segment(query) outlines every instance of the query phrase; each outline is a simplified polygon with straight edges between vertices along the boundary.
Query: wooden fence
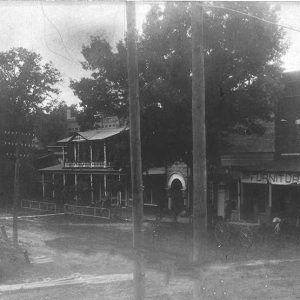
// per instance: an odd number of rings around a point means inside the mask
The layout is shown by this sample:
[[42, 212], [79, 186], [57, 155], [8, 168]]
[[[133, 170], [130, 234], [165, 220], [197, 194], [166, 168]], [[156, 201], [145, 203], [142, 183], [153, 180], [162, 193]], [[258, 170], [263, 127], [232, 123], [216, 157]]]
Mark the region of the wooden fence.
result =
[[21, 207], [27, 209], [35, 210], [40, 211], [45, 211], [53, 213], [55, 213], [57, 212], [57, 208], [55, 203], [40, 201], [36, 201], [23, 199], [21, 202]]
[[101, 218], [110, 219], [110, 210], [106, 208], [93, 207], [87, 206], [82, 206], [66, 204], [64, 206], [64, 213], [74, 215], [89, 216]]

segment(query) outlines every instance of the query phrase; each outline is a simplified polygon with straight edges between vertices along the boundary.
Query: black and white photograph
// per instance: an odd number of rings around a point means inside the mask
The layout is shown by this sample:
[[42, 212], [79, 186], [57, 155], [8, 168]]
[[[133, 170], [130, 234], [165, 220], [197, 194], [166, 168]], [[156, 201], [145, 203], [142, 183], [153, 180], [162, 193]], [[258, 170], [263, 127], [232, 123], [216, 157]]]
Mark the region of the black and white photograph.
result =
[[20, 1], [0, 0], [0, 300], [11, 300], [293, 300], [300, 299], [300, 1], [169, 1], [147, 0], [46, 0]]

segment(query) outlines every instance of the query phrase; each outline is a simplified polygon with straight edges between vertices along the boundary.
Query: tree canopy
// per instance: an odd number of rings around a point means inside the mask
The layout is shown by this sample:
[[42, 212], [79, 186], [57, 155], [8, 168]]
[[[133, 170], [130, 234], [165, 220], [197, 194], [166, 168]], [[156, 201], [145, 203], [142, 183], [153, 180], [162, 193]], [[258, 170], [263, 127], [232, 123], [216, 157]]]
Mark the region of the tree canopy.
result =
[[[271, 120], [281, 87], [280, 83], [281, 65], [280, 57], [285, 52], [284, 33], [278, 26], [244, 15], [246, 14], [275, 23], [277, 22], [276, 8], [265, 2], [218, 2], [219, 7], [205, 6], [204, 22], [205, 73], [208, 159], [213, 162], [218, 159], [221, 146], [221, 136], [231, 131], [241, 128], [248, 133], [263, 131], [256, 120]], [[141, 103], [142, 107], [142, 153], [144, 166], [160, 165], [181, 159], [189, 163], [191, 156], [192, 135], [191, 122], [192, 72], [191, 29], [190, 4], [179, 2], [168, 3], [163, 6], [153, 6], [149, 13], [143, 26], [143, 31], [138, 40], [138, 55]], [[92, 126], [93, 114], [101, 112], [125, 117], [128, 113], [128, 103], [126, 53], [126, 42], [120, 41], [114, 49], [107, 41], [100, 37], [92, 37], [89, 45], [85, 45], [81, 51], [84, 57], [83, 68], [92, 71], [92, 77], [70, 82], [75, 94], [80, 98], [83, 111], [81, 119], [84, 128]], [[243, 12], [242, 14], [232, 10]]]
[[[13, 165], [14, 159], [11, 160], [5, 155], [6, 147], [3, 142], [10, 138], [14, 141], [12, 136], [9, 137], [5, 135], [5, 131], [18, 131], [31, 133], [35, 132], [40, 140], [43, 142], [49, 139], [50, 132], [53, 127], [51, 124], [56, 126], [54, 129], [60, 134], [63, 130], [57, 126], [63, 124], [58, 122], [58, 118], [54, 118], [54, 114], [60, 106], [50, 101], [55, 99], [59, 92], [55, 85], [60, 81], [60, 75], [57, 69], [53, 67], [52, 63], [43, 63], [42, 57], [38, 54], [23, 48], [13, 48], [7, 51], [0, 52], [0, 136], [1, 134], [0, 157], [0, 193], [4, 191], [9, 194], [12, 187], [14, 169]], [[21, 184], [24, 188], [22, 192], [28, 192], [33, 185], [35, 179], [35, 171], [30, 160], [22, 161], [21, 176], [23, 180]], [[13, 148], [9, 150], [14, 152]], [[42, 130], [46, 127], [46, 130]]]
[[1, 91], [0, 100], [1, 122], [2, 128], [4, 127], [15, 130], [26, 130], [26, 128], [32, 130], [34, 122], [33, 120], [36, 113], [40, 111], [46, 100], [52, 99], [59, 91], [54, 85], [60, 81], [60, 75], [57, 69], [54, 68], [51, 63], [42, 64], [42, 59], [40, 55], [23, 48], [13, 48], [8, 51], [0, 52], [0, 87]]

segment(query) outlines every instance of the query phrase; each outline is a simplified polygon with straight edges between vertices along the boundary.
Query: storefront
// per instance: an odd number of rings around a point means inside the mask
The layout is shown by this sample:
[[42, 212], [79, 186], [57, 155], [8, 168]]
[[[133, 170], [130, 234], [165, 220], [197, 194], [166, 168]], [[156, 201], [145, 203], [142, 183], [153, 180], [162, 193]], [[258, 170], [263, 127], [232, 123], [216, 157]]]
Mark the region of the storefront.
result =
[[251, 172], [243, 172], [241, 179], [241, 198], [240, 211], [241, 219], [247, 219], [255, 221], [269, 219], [276, 216], [287, 218], [291, 221], [296, 221], [298, 213], [300, 209], [300, 172], [277, 171]]
[[276, 216], [288, 219], [292, 223], [296, 222], [300, 217], [300, 167], [300, 160], [282, 160], [258, 166], [252, 166], [232, 169], [228, 169], [217, 182], [216, 215], [222, 218], [237, 221], [259, 222], [262, 223], [269, 222]]

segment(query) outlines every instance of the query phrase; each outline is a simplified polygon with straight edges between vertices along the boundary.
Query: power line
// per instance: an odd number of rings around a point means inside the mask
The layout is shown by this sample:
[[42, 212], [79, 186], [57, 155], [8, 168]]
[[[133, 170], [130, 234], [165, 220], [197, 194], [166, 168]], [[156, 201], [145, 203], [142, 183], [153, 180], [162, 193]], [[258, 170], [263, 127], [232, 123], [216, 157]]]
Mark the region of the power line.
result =
[[[67, 57], [53, 50], [49, 47], [47, 42], [45, 38], [45, 23], [44, 21], [44, 25], [43, 32], [44, 32], [43, 37], [45, 44], [46, 47], [50, 52], [71, 62], [74, 63], [74, 61]], [[77, 66], [77, 63], [76, 64]]]
[[[61, 42], [65, 50], [65, 51], [68, 55], [68, 57], [57, 52], [51, 49], [50, 48], [47, 43], [45, 37], [46, 36], [45, 31], [45, 25], [44, 28], [44, 38], [45, 44], [48, 50], [56, 55], [57, 55], [71, 62], [73, 62], [77, 64], [81, 64], [82, 63], [78, 60], [74, 59], [73, 55], [70, 52], [64, 41], [64, 40], [58, 28], [54, 23], [46, 14], [44, 10], [42, 2], [41, 3], [41, 10], [43, 14], [44, 18], [46, 18], [48, 22], [52, 25], [59, 36]], [[116, 33], [116, 29], [114, 28], [113, 32], [110, 35], [110, 36], [115, 37]], [[114, 14], [114, 18], [113, 16], [114, 20], [119, 12], [118, 9]], [[82, 25], [87, 25], [91, 23], [89, 23], [87, 22]], [[68, 29], [73, 28], [77, 26], [72, 26]], [[82, 29], [81, 32], [84, 32]]]
[[65, 56], [61, 55], [56, 52], [52, 51], [48, 46], [45, 39], [44, 38], [46, 46], [51, 52], [64, 58], [68, 60], [76, 63], [76, 64], [80, 63], [80, 62], [74, 59], [72, 55], [67, 48], [60, 32], [58, 28], [57, 27], [46, 14], [44, 10], [42, 0], [41, 3], [41, 10], [43, 14], [43, 15], [54, 28], [58, 34], [62, 44], [65, 50], [69, 57], [69, 58]]
[[236, 10], [231, 8], [219, 6], [209, 5], [205, 5], [204, 3], [203, 7], [215, 8], [227, 10], [233, 12], [249, 17], [266, 23], [277, 26], [290, 30], [297, 32], [300, 32], [300, 29], [295, 28], [291, 26], [284, 25], [267, 20], [264, 19], [256, 16], [251, 15], [241, 11]]

